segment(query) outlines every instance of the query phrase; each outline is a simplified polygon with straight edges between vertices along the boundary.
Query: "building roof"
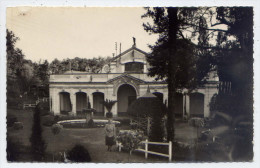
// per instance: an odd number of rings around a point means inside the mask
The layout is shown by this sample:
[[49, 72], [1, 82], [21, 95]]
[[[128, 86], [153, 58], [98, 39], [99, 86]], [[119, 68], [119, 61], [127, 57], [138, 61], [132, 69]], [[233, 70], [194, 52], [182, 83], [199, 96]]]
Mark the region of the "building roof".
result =
[[113, 58], [111, 59], [111, 63], [112, 62], [119, 58], [125, 54], [132, 50], [136, 50], [144, 54], [144, 55], [148, 55], [149, 54], [145, 52], [138, 48], [134, 45], [132, 47], [126, 50], [120, 54], [119, 54]]

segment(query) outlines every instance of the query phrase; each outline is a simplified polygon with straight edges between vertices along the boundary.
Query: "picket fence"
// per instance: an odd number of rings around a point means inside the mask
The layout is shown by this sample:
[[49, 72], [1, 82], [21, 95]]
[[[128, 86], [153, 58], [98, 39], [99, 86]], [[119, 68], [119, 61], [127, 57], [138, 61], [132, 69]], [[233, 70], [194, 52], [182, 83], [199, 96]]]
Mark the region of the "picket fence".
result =
[[[143, 149], [139, 148], [134, 150], [138, 151], [143, 152], [145, 153], [145, 157], [146, 159], [148, 158], [148, 154], [158, 155], [159, 156], [168, 157], [170, 162], [171, 160], [172, 162], [172, 143], [170, 140], [168, 143], [158, 142], [150, 142], [146, 139], [147, 140], [140, 142], [143, 144], [145, 144], [145, 149]], [[148, 145], [161, 145], [166, 146], [164, 145], [168, 146], [168, 154], [161, 153], [157, 152], [151, 151], [148, 150]], [[118, 141], [116, 145], [118, 146], [119, 150], [120, 153], [121, 149], [124, 146], [120, 143]]]

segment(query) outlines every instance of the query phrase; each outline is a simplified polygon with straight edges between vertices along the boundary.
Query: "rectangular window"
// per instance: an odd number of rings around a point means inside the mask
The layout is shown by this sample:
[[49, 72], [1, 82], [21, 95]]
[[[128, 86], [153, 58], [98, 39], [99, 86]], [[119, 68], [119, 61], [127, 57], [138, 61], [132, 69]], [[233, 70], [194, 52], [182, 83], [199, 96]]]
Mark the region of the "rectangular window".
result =
[[129, 62], [131, 63], [126, 63], [125, 66], [125, 72], [132, 72], [143, 73], [144, 66], [143, 63], [137, 62]]

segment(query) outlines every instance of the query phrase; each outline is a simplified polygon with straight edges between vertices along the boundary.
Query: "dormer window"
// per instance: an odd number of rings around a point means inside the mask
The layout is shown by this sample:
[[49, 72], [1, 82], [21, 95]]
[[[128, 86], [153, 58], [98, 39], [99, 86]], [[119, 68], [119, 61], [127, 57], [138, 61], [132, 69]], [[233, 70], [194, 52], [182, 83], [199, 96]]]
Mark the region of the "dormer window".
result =
[[125, 72], [138, 73], [143, 73], [144, 68], [144, 64], [140, 62], [128, 62], [130, 63], [126, 63], [125, 66]]

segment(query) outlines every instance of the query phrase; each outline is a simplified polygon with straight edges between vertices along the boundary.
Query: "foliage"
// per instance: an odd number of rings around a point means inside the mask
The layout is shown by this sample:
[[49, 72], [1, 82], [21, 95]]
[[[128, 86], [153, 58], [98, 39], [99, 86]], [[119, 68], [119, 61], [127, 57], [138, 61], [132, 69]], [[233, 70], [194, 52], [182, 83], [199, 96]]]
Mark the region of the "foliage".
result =
[[[137, 128], [140, 129], [146, 133], [148, 129], [150, 130], [149, 136], [149, 140], [154, 141], [159, 141], [159, 142], [163, 140], [163, 131], [162, 118], [165, 114], [166, 108], [162, 102], [156, 97], [152, 98], [141, 97], [135, 101], [129, 106], [127, 111], [133, 118], [137, 123]], [[151, 122], [150, 128], [148, 128], [148, 118], [150, 119], [150, 124]]]
[[50, 64], [49, 66], [49, 70], [51, 74], [61, 74], [67, 71], [71, 71], [69, 70], [76, 71], [80, 71], [94, 73], [99, 73], [104, 65], [109, 62], [111, 58], [109, 57], [104, 58], [102, 57], [94, 58], [92, 59], [80, 58], [77, 57], [73, 59], [64, 59], [61, 61], [57, 59], [53, 60]]
[[[227, 81], [231, 82], [232, 97], [230, 96], [228, 102], [230, 102], [232, 107], [240, 114], [247, 115], [253, 118], [253, 7], [228, 7], [226, 8], [220, 7], [216, 9], [217, 18], [217, 24], [221, 24], [228, 27], [226, 31], [218, 32], [217, 41], [217, 45], [220, 49], [214, 51], [216, 56], [215, 61], [218, 68], [218, 74], [221, 81]], [[236, 100], [236, 104], [234, 107], [232, 98]], [[228, 37], [234, 37], [232, 38], [226, 38]]]
[[41, 118], [40, 114], [40, 110], [41, 110], [39, 105], [38, 104], [35, 108], [34, 113], [32, 129], [31, 138], [30, 136], [31, 147], [33, 158], [36, 161], [42, 161], [45, 155], [46, 144], [44, 140], [43, 141], [42, 133]]
[[252, 123], [248, 117], [249, 116], [243, 115], [231, 116], [231, 115], [221, 112], [216, 112], [215, 118], [214, 118], [212, 122], [213, 122], [212, 126], [209, 131], [209, 136], [216, 137], [217, 137], [217, 141], [216, 142], [219, 146], [223, 146], [225, 147], [225, 151], [224, 152], [228, 153], [227, 158], [230, 161], [236, 161], [240, 160], [247, 161], [252, 159], [253, 155], [253, 127]]
[[11, 127], [15, 124], [14, 123], [18, 121], [16, 116], [15, 115], [7, 114], [7, 127]]
[[140, 142], [146, 139], [145, 135], [144, 137], [144, 132], [139, 130], [123, 130], [125, 131], [120, 131], [116, 139], [116, 140], [122, 144], [124, 150], [125, 149], [127, 151], [133, 151], [133, 150], [138, 148], [140, 146]]
[[17, 130], [23, 129], [24, 127], [22, 122], [15, 122], [13, 126], [14, 129]]
[[105, 101], [101, 102], [105, 107], [107, 109], [108, 113], [111, 112], [112, 108], [117, 101], [115, 100], [110, 100], [106, 99]]
[[196, 128], [200, 127], [204, 127], [204, 118], [192, 117], [194, 118], [190, 118], [189, 121], [189, 125], [193, 127], [198, 127]]
[[7, 157], [7, 161], [17, 161], [18, 157], [19, 157], [19, 153], [18, 148], [19, 150], [18, 144], [12, 140], [8, 134], [7, 135], [7, 146], [6, 151]]
[[67, 157], [70, 161], [75, 162], [91, 162], [91, 157], [87, 149], [83, 146], [79, 144], [77, 144], [69, 151], [68, 152], [68, 157]]
[[[168, 120], [167, 125], [167, 139], [172, 141], [174, 138], [174, 129], [173, 127], [175, 119], [174, 111], [175, 107], [175, 101], [174, 101], [177, 90], [185, 88], [192, 89], [201, 84], [204, 78], [212, 67], [210, 63], [210, 52], [197, 47], [190, 41], [194, 37], [198, 37], [198, 42], [202, 47], [207, 47], [208, 43], [208, 35], [206, 22], [203, 14], [209, 9], [205, 8], [182, 8], [170, 7], [166, 8], [158, 7], [154, 8], [146, 8], [147, 12], [141, 17], [146, 18], [148, 17], [152, 19], [153, 24], [147, 23], [143, 24], [145, 30], [152, 34], [158, 34], [159, 38], [155, 44], [150, 46], [152, 50], [151, 54], [147, 58], [151, 67], [148, 74], [151, 76], [155, 76], [159, 79], [167, 80], [168, 86], [168, 101], [169, 103], [167, 116]], [[184, 37], [185, 31], [191, 31], [191, 36], [187, 32]]]
[[59, 124], [55, 124], [53, 125], [52, 125], [51, 129], [53, 134], [55, 135], [59, 134], [63, 127], [63, 126]]
[[[152, 19], [153, 24], [147, 23], [144, 24], [144, 29], [151, 34], [158, 34], [159, 38], [155, 45], [151, 46], [152, 52], [148, 60], [152, 67], [151, 67], [149, 75], [156, 76], [160, 79], [167, 79], [168, 87], [168, 100], [169, 104], [168, 123], [168, 139], [173, 139], [174, 131], [172, 125], [174, 125], [174, 98], [177, 88], [192, 87], [187, 89], [192, 89], [199, 84], [202, 78], [207, 75], [208, 70], [217, 70], [221, 81], [227, 81], [232, 83], [232, 97], [237, 100], [237, 106], [229, 105], [242, 113], [252, 117], [253, 111], [253, 7], [218, 7], [178, 8], [171, 7], [167, 8], [155, 7], [157, 8], [146, 8], [147, 12], [141, 17], [145, 18], [148, 17]], [[195, 49], [187, 52], [194, 56], [195, 61], [185, 61], [183, 65], [178, 61], [183, 60], [187, 57], [182, 54], [178, 54], [178, 50], [189, 50], [188, 46], [179, 47], [178, 44], [181, 40], [186, 41], [196, 41]], [[185, 75], [177, 75], [184, 71], [190, 72]], [[185, 64], [190, 65], [188, 68], [184, 66]], [[217, 28], [220, 24], [223, 28]], [[233, 102], [231, 99], [226, 102]], [[208, 39], [216, 39], [211, 41]]]

